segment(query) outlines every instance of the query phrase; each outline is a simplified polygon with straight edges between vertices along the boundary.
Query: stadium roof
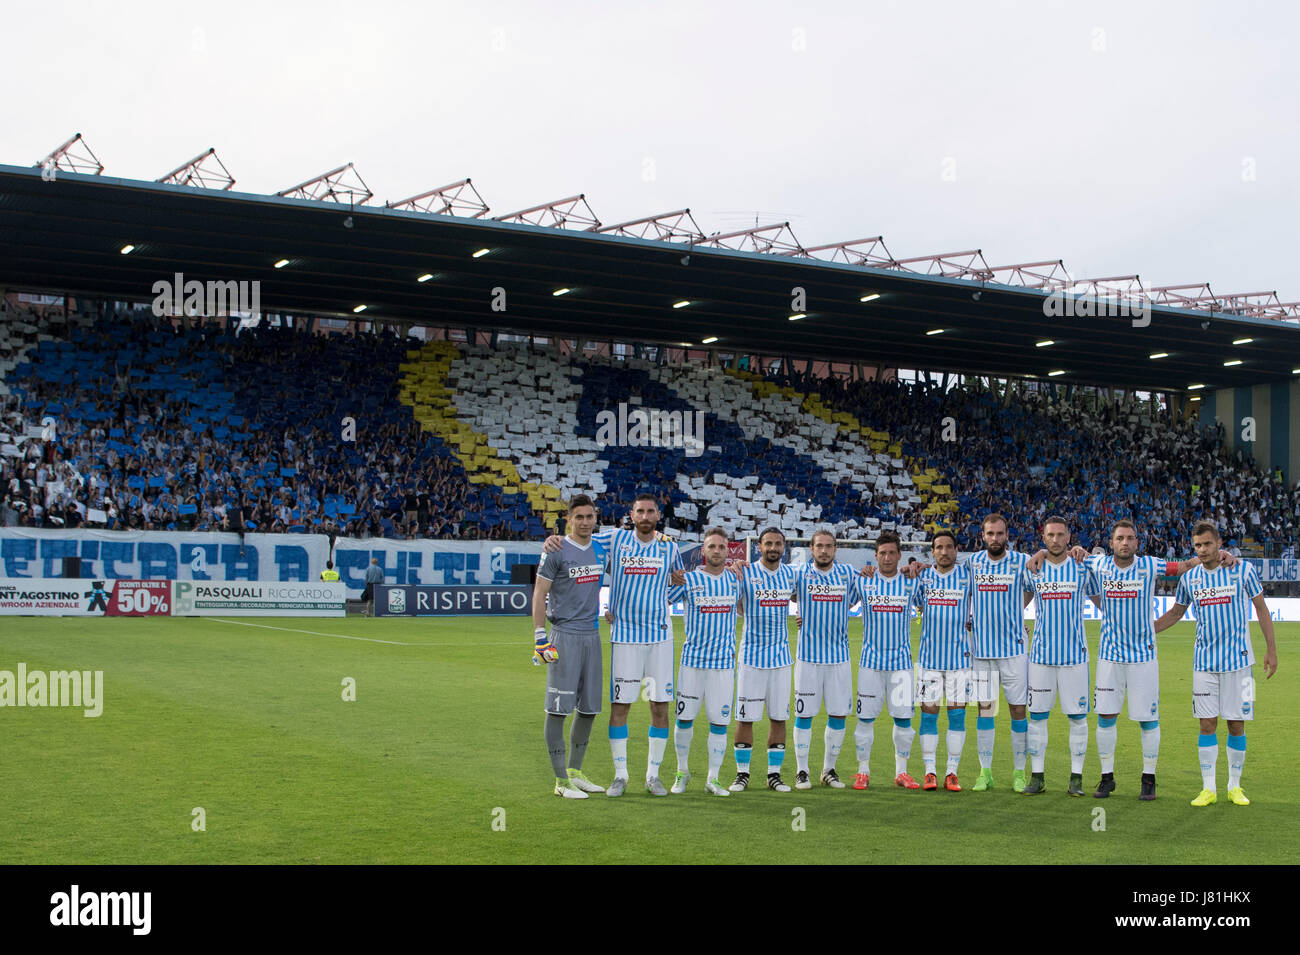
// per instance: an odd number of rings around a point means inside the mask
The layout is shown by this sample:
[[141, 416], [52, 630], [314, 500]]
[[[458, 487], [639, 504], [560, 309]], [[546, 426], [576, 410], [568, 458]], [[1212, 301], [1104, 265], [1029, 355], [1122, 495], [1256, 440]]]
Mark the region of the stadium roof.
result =
[[[979, 375], [1048, 378], [1063, 382], [1167, 391], [1242, 386], [1290, 376], [1300, 362], [1300, 327], [1291, 322], [1153, 305], [1148, 326], [1136, 328], [1131, 317], [1052, 317], [1045, 313], [1046, 290], [809, 258], [508, 221], [145, 182], [65, 172], [43, 178], [41, 168], [0, 166], [0, 287], [147, 302], [154, 298], [153, 285], [180, 272], [187, 281], [260, 280], [262, 311], [351, 318], [360, 304], [369, 320], [655, 343], [710, 345], [722, 351], [863, 363]], [[791, 322], [796, 287], [804, 290], [803, 318]], [[493, 311], [494, 288], [505, 290], [505, 311]], [[1005, 269], [975, 272], [1000, 278]]]

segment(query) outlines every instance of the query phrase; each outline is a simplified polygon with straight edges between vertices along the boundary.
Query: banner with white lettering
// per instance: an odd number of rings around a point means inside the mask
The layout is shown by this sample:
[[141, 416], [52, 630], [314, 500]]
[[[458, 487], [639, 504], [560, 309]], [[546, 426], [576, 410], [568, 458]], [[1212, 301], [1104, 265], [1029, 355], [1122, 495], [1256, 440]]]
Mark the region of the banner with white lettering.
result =
[[375, 616], [530, 615], [533, 587], [524, 585], [484, 586], [434, 586], [378, 585], [375, 589]]
[[80, 557], [82, 579], [147, 579], [211, 581], [318, 581], [328, 559], [329, 545], [327, 536], [298, 534], [247, 534], [242, 545], [238, 534], [151, 531], [57, 530], [7, 527], [0, 530], [0, 576], [10, 578], [55, 578], [61, 576], [63, 557]]
[[30, 578], [26, 579], [0, 579], [0, 615], [79, 616], [103, 616], [109, 612], [114, 596], [116, 581], [95, 580]]

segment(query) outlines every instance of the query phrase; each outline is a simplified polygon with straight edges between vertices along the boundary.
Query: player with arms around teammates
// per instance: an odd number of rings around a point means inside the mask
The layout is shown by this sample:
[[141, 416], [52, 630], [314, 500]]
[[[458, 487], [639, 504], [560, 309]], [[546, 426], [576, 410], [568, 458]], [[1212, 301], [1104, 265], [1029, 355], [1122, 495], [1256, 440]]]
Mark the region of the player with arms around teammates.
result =
[[1193, 667], [1193, 710], [1200, 723], [1199, 752], [1204, 787], [1191, 804], [1200, 808], [1217, 802], [1218, 719], [1222, 717], [1227, 721], [1228, 793], [1234, 805], [1245, 806], [1250, 802], [1240, 786], [1246, 751], [1245, 721], [1253, 721], [1255, 688], [1253, 676], [1254, 654], [1249, 630], [1250, 608], [1254, 606], [1267, 647], [1263, 663], [1267, 678], [1271, 678], [1278, 666], [1273, 626], [1255, 567], [1244, 562], [1228, 568], [1218, 559], [1221, 542], [1217, 526], [1204, 520], [1193, 527], [1193, 546], [1201, 564], [1181, 576], [1173, 607], [1153, 624], [1157, 634], [1182, 619], [1190, 605], [1196, 606], [1196, 632]]
[[926, 777], [922, 788], [937, 789], [936, 771], [939, 703], [946, 702], [948, 715], [947, 762], [944, 789], [955, 792], [961, 790], [957, 775], [966, 734], [965, 720], [972, 679], [972, 648], [968, 622], [970, 614], [971, 582], [968, 568], [956, 564], [957, 548], [955, 536], [950, 531], [940, 530], [933, 535], [931, 543], [934, 564], [921, 572], [914, 601], [921, 614], [921, 632], [918, 654], [921, 718], [920, 739]]
[[[532, 607], [535, 634], [534, 663], [547, 663], [547, 677], [545, 739], [556, 779], [554, 793], [565, 798], [586, 798], [605, 789], [591, 782], [581, 770], [595, 715], [600, 712], [603, 681], [600, 639], [597, 622], [602, 564], [591, 536], [596, 524], [596, 511], [588, 495], [576, 495], [568, 504], [568, 533], [558, 550], [545, 554], [536, 579]], [[564, 720], [576, 708], [566, 769]], [[544, 625], [548, 608], [552, 624], [549, 639]]]
[[781, 773], [786, 746], [786, 729], [790, 708], [792, 659], [789, 646], [789, 605], [795, 585], [796, 569], [781, 560], [786, 547], [784, 534], [776, 527], [768, 527], [759, 534], [760, 561], [745, 567], [741, 581], [741, 602], [744, 618], [737, 683], [735, 753], [737, 775], [730, 787], [731, 792], [742, 792], [748, 787], [753, 743], [753, 724], [761, 719], [766, 705], [770, 723], [767, 745], [767, 785], [776, 792], [790, 792], [790, 787], [782, 780]]
[[1061, 710], [1068, 717], [1071, 766], [1067, 795], [1083, 797], [1082, 774], [1087, 749], [1090, 688], [1087, 641], [1083, 621], [1085, 597], [1096, 600], [1101, 588], [1092, 565], [1076, 562], [1067, 551], [1072, 533], [1063, 517], [1050, 516], [1044, 520], [1042, 532], [1047, 554], [1039, 570], [1030, 572], [1030, 590], [1035, 602], [1035, 624], [1028, 666], [1029, 690], [1029, 716], [1028, 741], [1032, 775], [1023, 792], [1029, 796], [1046, 792], [1044, 765], [1048, 738], [1047, 719], [1059, 695]]
[[[902, 548], [896, 532], [885, 530], [876, 540], [876, 557], [880, 571], [870, 576], [864, 574], [856, 581], [862, 605], [863, 640], [858, 677], [855, 738], [858, 768], [852, 788], [862, 790], [868, 788], [870, 755], [874, 736], [874, 722], [886, 705], [893, 720], [893, 738], [895, 754], [895, 786], [914, 790], [921, 787], [906, 770], [915, 733], [912, 723], [914, 707], [914, 678], [911, 653], [911, 613], [920, 582], [897, 572]], [[928, 789], [938, 788], [934, 775], [926, 779]]]
[[[669, 703], [673, 697], [673, 643], [668, 601], [671, 571], [684, 568], [677, 545], [655, 533], [661, 516], [656, 496], [643, 492], [635, 498], [630, 515], [634, 529], [613, 529], [594, 535], [593, 540], [605, 550], [610, 572], [610, 606], [606, 616], [611, 622], [611, 706], [609, 738], [616, 777], [606, 791], [607, 796], [623, 796], [628, 782], [627, 749], [629, 709], [640, 693], [643, 679], [647, 680], [651, 719], [645, 787], [654, 796], [668, 795], [658, 775], [668, 740]], [[544, 546], [548, 553], [558, 548], [563, 539], [552, 535]]]
[[[1127, 698], [1129, 720], [1139, 723], [1143, 765], [1138, 798], [1144, 802], [1156, 799], [1156, 771], [1160, 746], [1158, 657], [1152, 615], [1155, 587], [1160, 575], [1177, 576], [1201, 562], [1197, 557], [1188, 562], [1169, 562], [1149, 555], [1138, 555], [1138, 539], [1134, 523], [1124, 518], [1113, 524], [1110, 555], [1090, 555], [1077, 545], [1070, 550], [1074, 559], [1090, 563], [1101, 586], [1101, 599], [1093, 598], [1103, 613], [1095, 678], [1094, 708], [1098, 714], [1097, 748], [1102, 774], [1093, 797], [1106, 799], [1115, 791], [1114, 772], [1118, 715]], [[1048, 551], [1040, 550], [1029, 561], [1030, 572], [1037, 572]], [[1228, 567], [1237, 560], [1226, 551], [1220, 551], [1220, 560]]]
[[693, 722], [703, 706], [709, 719], [707, 790], [712, 795], [728, 797], [731, 792], [720, 784], [717, 778], [725, 757], [734, 683], [737, 607], [739, 596], [739, 581], [726, 567], [729, 539], [723, 528], [715, 527], [706, 531], [702, 543], [703, 566], [682, 575], [683, 584], [669, 588], [669, 601], [683, 600], [685, 607], [685, 640], [682, 648], [676, 688], [676, 725], [674, 737], [678, 768], [671, 792], [677, 794], [685, 792], [690, 779], [689, 756], [693, 734]]
[[[981, 524], [985, 549], [973, 555], [965, 565], [972, 580], [973, 689], [980, 706], [977, 721], [977, 747], [981, 770], [972, 791], [983, 791], [993, 788], [992, 762], [996, 727], [994, 716], [1000, 686], [1005, 693], [1010, 712], [1013, 753], [1013, 790], [1023, 792], [1026, 786], [1025, 769], [1027, 750], [1028, 659], [1024, 610], [1033, 595], [1027, 567], [1028, 555], [1009, 550], [1006, 518], [996, 511], [986, 516]], [[914, 575], [924, 572], [924, 566], [914, 562], [905, 571]]]
[[833, 533], [823, 528], [813, 534], [811, 545], [813, 560], [798, 567], [795, 588], [795, 599], [801, 616], [794, 673], [796, 718], [794, 734], [797, 768], [796, 789], [811, 789], [808, 769], [812, 719], [820, 710], [824, 699], [828, 718], [824, 738], [825, 751], [821, 781], [824, 786], [841, 790], [846, 786], [838, 777], [835, 767], [844, 739], [846, 719], [851, 706], [852, 677], [847, 629], [850, 606], [858, 600], [856, 573], [852, 566], [835, 560], [836, 542]]

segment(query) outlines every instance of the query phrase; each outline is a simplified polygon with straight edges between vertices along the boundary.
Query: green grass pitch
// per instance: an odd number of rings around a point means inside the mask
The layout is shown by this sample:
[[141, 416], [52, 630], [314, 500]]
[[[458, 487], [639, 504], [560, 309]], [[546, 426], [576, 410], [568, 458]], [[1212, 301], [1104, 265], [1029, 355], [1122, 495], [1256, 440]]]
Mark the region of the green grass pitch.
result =
[[[1208, 865], [1300, 862], [1300, 784], [1294, 754], [1300, 727], [1300, 678], [1286, 647], [1300, 635], [1300, 624], [1277, 624], [1283, 666], [1271, 681], [1260, 680], [1243, 783], [1253, 806], [1189, 807], [1200, 786], [1190, 701], [1192, 623], [1161, 635], [1162, 743], [1157, 801], [1138, 802], [1138, 728], [1121, 713], [1115, 796], [1102, 802], [1089, 795], [1099, 775], [1092, 716], [1083, 800], [1065, 796], [1068, 763], [1065, 718], [1052, 714], [1047, 765], [1048, 793], [1034, 800], [1012, 792], [1008, 717], [1003, 704], [994, 766], [997, 788], [988, 794], [905, 791], [892, 787], [893, 746], [887, 719], [876, 733], [871, 789], [772, 793], [761, 784], [766, 724], [756, 726], [755, 787], [724, 800], [703, 793], [706, 731], [699, 720], [691, 760], [696, 775], [688, 794], [656, 799], [642, 792], [649, 707], [632, 708], [629, 760], [633, 785], [622, 799], [561, 800], [551, 794], [552, 778], [542, 739], [543, 671], [530, 665], [531, 623], [522, 618], [385, 619], [7, 619], [0, 633], [0, 670], [103, 670], [103, 715], [87, 719], [79, 709], [0, 708], [4, 746], [0, 761], [0, 863], [693, 863], [1162, 863]], [[596, 782], [610, 781], [605, 715], [598, 717], [585, 767]], [[969, 787], [978, 772], [972, 709], [960, 779]], [[838, 768], [843, 778], [856, 771], [851, 717]], [[815, 719], [811, 766], [821, 767], [824, 716]], [[670, 739], [662, 775], [670, 782], [676, 760]], [[343, 701], [344, 678], [355, 680], [356, 702]], [[921, 776], [920, 744], [914, 744], [910, 771]], [[1219, 790], [1226, 791], [1226, 756], [1220, 751]], [[204, 810], [206, 831], [193, 829], [196, 807]], [[944, 761], [946, 721], [941, 715], [939, 760]], [[785, 778], [794, 780], [792, 744]], [[729, 754], [722, 776], [735, 774]]]

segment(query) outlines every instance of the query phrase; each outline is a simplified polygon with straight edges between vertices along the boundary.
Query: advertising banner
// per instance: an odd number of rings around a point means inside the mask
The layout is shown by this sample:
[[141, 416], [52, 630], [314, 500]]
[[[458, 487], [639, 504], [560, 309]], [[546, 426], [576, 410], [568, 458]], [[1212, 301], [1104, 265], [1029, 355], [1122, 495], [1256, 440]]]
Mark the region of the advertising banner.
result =
[[531, 615], [533, 587], [525, 585], [508, 585], [496, 587], [474, 586], [450, 586], [442, 587], [377, 585], [375, 589], [375, 615], [383, 616]]
[[276, 583], [260, 582], [215, 583], [191, 581], [176, 581], [173, 585], [172, 612], [173, 616], [299, 616], [310, 617], [345, 616], [347, 589], [339, 582]]

